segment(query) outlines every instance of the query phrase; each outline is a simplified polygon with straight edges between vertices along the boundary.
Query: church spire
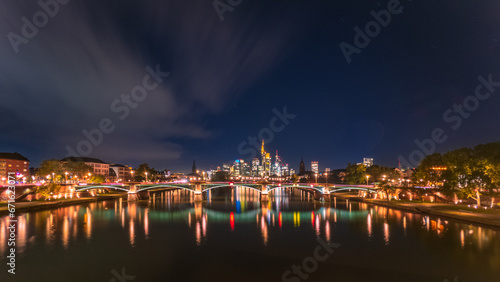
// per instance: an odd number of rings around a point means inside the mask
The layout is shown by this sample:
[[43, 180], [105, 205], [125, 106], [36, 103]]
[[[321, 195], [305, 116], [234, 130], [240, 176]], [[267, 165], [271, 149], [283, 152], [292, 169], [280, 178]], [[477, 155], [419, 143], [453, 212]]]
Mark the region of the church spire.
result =
[[196, 167], [195, 160], [193, 160], [192, 171], [192, 173], [196, 173]]

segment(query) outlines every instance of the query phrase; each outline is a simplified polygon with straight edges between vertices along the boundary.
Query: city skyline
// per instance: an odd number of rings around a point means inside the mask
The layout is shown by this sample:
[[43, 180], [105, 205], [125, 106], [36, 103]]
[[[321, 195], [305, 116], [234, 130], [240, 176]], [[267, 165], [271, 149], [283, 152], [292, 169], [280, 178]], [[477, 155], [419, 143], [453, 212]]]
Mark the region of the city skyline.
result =
[[[481, 5], [462, 3], [471, 17], [441, 11], [456, 11], [458, 5], [433, 1], [422, 3], [400, 2], [401, 13], [392, 15], [391, 23], [358, 52], [352, 54], [348, 63], [341, 46], [353, 45], [357, 28], [361, 31], [386, 4], [380, 3], [290, 3], [248, 2], [225, 14], [223, 23], [210, 1], [166, 3], [152, 1], [149, 6], [131, 2], [111, 1], [104, 3], [70, 3], [60, 6], [57, 14], [26, 43], [19, 43], [16, 53], [8, 37], [4, 37], [0, 57], [5, 63], [0, 69], [0, 89], [4, 98], [0, 110], [2, 139], [0, 145], [2, 151], [24, 153], [36, 165], [46, 158], [65, 158], [72, 150], [78, 152], [78, 146], [91, 157], [135, 165], [146, 161], [154, 166], [189, 171], [191, 159], [199, 159], [199, 166], [208, 167], [213, 163], [249, 157], [238, 150], [241, 143], [243, 150], [260, 149], [250, 141], [265, 139], [271, 152], [277, 149], [286, 154], [291, 166], [296, 167], [301, 156], [332, 168], [345, 166], [348, 162], [370, 156], [385, 166], [397, 166], [399, 158], [409, 160], [412, 154], [439, 129], [445, 141], [426, 146], [440, 152], [500, 140], [496, 115], [500, 98], [495, 91], [500, 78], [498, 60], [491, 56], [500, 48], [493, 3]], [[2, 9], [12, 12], [0, 27], [2, 33], [22, 35], [23, 17], [31, 21], [40, 7], [36, 4], [20, 7], [13, 1], [2, 2]], [[463, 33], [455, 29], [457, 20], [466, 28]], [[148, 89], [145, 94], [138, 92], [141, 88]], [[480, 99], [474, 97], [477, 87]], [[404, 36], [410, 30], [413, 37]]]

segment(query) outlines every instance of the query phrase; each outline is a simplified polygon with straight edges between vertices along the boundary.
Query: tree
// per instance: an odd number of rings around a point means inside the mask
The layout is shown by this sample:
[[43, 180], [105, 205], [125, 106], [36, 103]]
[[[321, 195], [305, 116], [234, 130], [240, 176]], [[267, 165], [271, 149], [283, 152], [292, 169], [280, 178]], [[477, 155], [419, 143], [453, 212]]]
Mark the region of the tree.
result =
[[431, 155], [426, 156], [420, 163], [414, 175], [414, 179], [417, 180], [416, 183], [421, 183], [425, 185], [429, 184], [436, 187], [440, 181], [442, 181], [441, 175], [442, 171], [435, 168], [440, 168], [444, 166], [443, 158], [441, 154], [436, 153]]
[[92, 175], [91, 179], [90, 177], [90, 182], [92, 183], [99, 184], [105, 182], [105, 180], [104, 176], [100, 175]]
[[63, 162], [59, 160], [52, 159], [50, 160], [46, 160], [41, 163], [40, 167], [37, 172], [37, 175], [41, 177], [41, 178], [45, 178], [50, 175], [51, 180], [53, 178], [53, 174], [54, 172], [54, 177], [56, 176], [63, 175], [64, 171]]
[[211, 181], [218, 182], [225, 182], [229, 180], [230, 176], [228, 172], [224, 171], [217, 171], [212, 177]]
[[393, 185], [392, 183], [387, 180], [383, 180], [379, 185], [380, 190], [384, 192], [386, 195], [388, 201], [390, 201], [390, 195], [396, 191], [396, 189]]
[[47, 178], [48, 174], [53, 181], [61, 182], [66, 179], [66, 172], [70, 175], [77, 176], [80, 178], [82, 178], [89, 173], [94, 173], [93, 168], [83, 162], [75, 162], [70, 160], [65, 162], [54, 159], [43, 161], [40, 167], [37, 172], [37, 175], [42, 178]]
[[143, 163], [142, 165], [141, 163], [137, 169], [135, 169], [134, 178], [134, 180], [138, 182], [141, 182], [146, 180], [146, 172], [147, 174], [147, 180], [150, 181], [154, 181], [156, 176], [156, 172], [154, 168], [150, 168], [148, 164], [147, 163]]
[[291, 177], [292, 184], [293, 183], [297, 183], [299, 181], [299, 177], [295, 174], [294, 173]]
[[75, 162], [70, 160], [65, 163], [63, 167], [66, 173], [67, 171], [70, 175], [77, 176], [80, 178], [82, 178], [89, 173], [93, 173], [93, 168], [83, 162]]
[[349, 163], [346, 169], [346, 179], [347, 183], [352, 184], [362, 184], [366, 182], [366, 169], [365, 165], [361, 164], [357, 165]]
[[37, 187], [36, 193], [45, 198], [49, 198], [51, 196], [60, 192], [61, 186], [54, 183], [49, 183], [49, 184]]

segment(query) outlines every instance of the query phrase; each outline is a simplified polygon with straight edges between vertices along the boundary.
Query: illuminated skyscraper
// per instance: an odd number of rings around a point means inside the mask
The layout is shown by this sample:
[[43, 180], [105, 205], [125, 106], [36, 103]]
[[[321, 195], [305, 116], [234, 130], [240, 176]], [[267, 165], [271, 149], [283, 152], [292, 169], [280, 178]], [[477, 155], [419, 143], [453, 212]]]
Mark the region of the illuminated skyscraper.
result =
[[311, 171], [314, 173], [319, 173], [319, 170], [318, 161], [312, 161], [311, 164]]
[[251, 175], [254, 176], [259, 176], [259, 170], [260, 162], [258, 158], [253, 158], [252, 162], [252, 166], [251, 171], [252, 171]]
[[373, 165], [373, 158], [363, 158], [363, 164], [367, 167], [369, 167]]
[[269, 176], [270, 175], [271, 163], [271, 159], [270, 154], [265, 151], [264, 146], [264, 140], [262, 140], [261, 154], [262, 160], [263, 171], [265, 176]]

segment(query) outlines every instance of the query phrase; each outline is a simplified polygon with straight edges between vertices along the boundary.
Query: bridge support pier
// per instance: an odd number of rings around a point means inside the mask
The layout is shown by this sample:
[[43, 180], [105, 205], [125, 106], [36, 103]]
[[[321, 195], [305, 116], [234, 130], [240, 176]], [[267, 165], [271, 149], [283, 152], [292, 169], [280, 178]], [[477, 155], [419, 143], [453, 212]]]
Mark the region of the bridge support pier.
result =
[[269, 194], [268, 186], [265, 184], [263, 184], [261, 192], [261, 203], [263, 203], [267, 204], [269, 200], [269, 197], [268, 192]]
[[202, 193], [195, 192], [194, 198], [194, 202], [202, 202], [203, 200]]
[[139, 200], [137, 194], [138, 193], [133, 192], [135, 193], [128, 193], [127, 201], [131, 202], [132, 201], [137, 201]]
[[330, 194], [328, 193], [314, 192], [314, 199], [318, 201], [321, 201], [330, 202], [331, 200]]
[[202, 184], [200, 183], [195, 183], [195, 190], [194, 201], [197, 202], [201, 202], [203, 201], [202, 188]]
[[269, 196], [267, 192], [266, 193], [262, 192], [264, 193], [261, 193], [261, 202], [263, 203], [267, 203], [269, 200]]

